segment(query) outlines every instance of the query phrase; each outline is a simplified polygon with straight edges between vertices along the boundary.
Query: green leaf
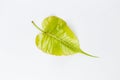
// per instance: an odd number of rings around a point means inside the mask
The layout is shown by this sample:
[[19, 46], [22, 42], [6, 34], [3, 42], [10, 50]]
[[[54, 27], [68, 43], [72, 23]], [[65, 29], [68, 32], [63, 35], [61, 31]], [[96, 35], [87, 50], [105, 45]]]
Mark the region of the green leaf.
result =
[[78, 38], [76, 36], [68, 26], [66, 22], [62, 19], [56, 16], [50, 16], [46, 18], [45, 18], [42, 23], [42, 26], [43, 30], [38, 27], [32, 20], [32, 22], [35, 27], [43, 33], [39, 33], [36, 37], [36, 46], [41, 50], [46, 53], [53, 55], [60, 56], [65, 55], [65, 56], [74, 54], [81, 53], [86, 55], [88, 56], [95, 57], [97, 56], [93, 56], [81, 50], [79, 44]]

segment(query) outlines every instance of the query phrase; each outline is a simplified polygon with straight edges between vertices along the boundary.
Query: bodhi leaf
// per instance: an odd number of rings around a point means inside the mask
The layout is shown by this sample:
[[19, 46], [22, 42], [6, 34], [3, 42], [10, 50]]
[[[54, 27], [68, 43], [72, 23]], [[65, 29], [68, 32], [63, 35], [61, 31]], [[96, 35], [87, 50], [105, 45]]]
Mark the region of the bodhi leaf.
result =
[[66, 22], [62, 19], [56, 16], [50, 16], [46, 18], [45, 18], [42, 23], [42, 26], [43, 30], [38, 27], [32, 20], [32, 22], [35, 27], [43, 33], [39, 33], [36, 37], [36, 46], [41, 50], [46, 53], [53, 55], [59, 56], [66, 55], [64, 56], [75, 54], [80, 53], [84, 54], [88, 56], [94, 57], [96, 56], [93, 56], [81, 50], [79, 44], [78, 38], [76, 36], [68, 26]]

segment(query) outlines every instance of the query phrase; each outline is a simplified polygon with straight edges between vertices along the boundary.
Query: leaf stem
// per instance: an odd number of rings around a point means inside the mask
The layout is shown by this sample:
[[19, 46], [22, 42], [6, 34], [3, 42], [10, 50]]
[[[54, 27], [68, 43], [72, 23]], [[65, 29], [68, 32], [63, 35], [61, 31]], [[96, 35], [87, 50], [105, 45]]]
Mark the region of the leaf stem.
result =
[[32, 23], [36, 28], [42, 32], [45, 32], [37, 26], [33, 20]]

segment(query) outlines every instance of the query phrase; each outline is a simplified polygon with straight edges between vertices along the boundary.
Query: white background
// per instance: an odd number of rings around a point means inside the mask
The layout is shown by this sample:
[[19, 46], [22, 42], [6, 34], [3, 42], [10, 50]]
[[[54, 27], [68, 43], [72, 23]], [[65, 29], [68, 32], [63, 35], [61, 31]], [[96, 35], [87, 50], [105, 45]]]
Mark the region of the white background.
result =
[[[0, 0], [0, 80], [120, 80], [120, 27], [120, 1], [118, 0]], [[55, 15], [60, 17], [67, 21], [68, 24], [78, 37], [82, 49], [87, 52], [100, 57], [101, 58], [94, 58], [88, 57], [84, 55], [79, 54], [71, 56], [63, 57], [58, 57], [49, 55], [44, 53], [36, 48], [35, 43], [35, 37], [39, 32], [31, 23], [32, 19], [33, 20], [40, 26], [43, 19], [50, 15]]]

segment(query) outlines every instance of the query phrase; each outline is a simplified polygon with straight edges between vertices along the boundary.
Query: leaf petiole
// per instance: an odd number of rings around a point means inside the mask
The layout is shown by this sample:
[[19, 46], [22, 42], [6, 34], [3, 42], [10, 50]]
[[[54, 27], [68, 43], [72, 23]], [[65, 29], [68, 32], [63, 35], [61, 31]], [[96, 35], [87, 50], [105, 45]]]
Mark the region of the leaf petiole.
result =
[[36, 28], [42, 32], [45, 32], [37, 26], [33, 20], [32, 23]]

